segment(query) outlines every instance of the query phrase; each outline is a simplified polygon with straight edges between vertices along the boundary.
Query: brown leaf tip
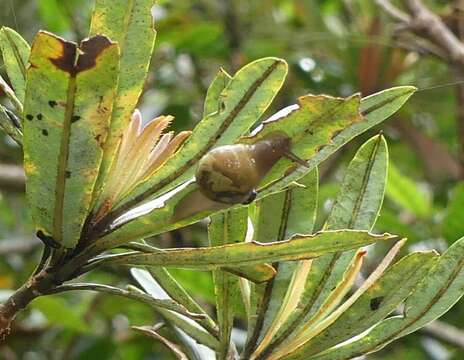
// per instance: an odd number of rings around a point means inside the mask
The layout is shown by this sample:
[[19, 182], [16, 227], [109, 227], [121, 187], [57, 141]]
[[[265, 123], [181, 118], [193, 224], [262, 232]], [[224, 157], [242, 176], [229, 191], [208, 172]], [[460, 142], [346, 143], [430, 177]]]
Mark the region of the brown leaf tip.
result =
[[76, 58], [77, 48], [74, 42], [67, 41], [63, 39], [52, 34], [48, 34], [48, 36], [53, 36], [58, 40], [62, 47], [60, 56], [55, 58], [50, 58], [50, 61], [58, 68], [71, 74], [73, 73]]
[[114, 44], [105, 36], [101, 35], [97, 35], [93, 37], [86, 39], [81, 42], [80, 49], [82, 52], [79, 57], [77, 62], [76, 69], [76, 73], [87, 70], [92, 68], [96, 66], [96, 61], [100, 54], [107, 48]]

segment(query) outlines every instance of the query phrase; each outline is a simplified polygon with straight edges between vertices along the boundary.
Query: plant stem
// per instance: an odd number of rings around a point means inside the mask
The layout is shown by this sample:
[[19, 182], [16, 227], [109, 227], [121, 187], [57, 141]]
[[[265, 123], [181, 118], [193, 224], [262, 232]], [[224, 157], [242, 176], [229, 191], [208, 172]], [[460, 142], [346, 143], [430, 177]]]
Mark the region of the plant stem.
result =
[[11, 323], [18, 313], [22, 310], [33, 300], [57, 285], [54, 273], [50, 272], [45, 269], [34, 275], [23, 285], [8, 298], [4, 303], [0, 305], [0, 341], [4, 340], [10, 332], [11, 327]]
[[[65, 282], [71, 280], [75, 277], [76, 270], [91, 258], [93, 254], [86, 256], [82, 255], [77, 263], [67, 263], [57, 268], [52, 264], [45, 265], [46, 260], [42, 259], [41, 263], [25, 284], [24, 284], [17, 290], [2, 304], [0, 304], [0, 342], [4, 340], [10, 332], [12, 322], [18, 313], [25, 308], [31, 301], [40, 296], [59, 292], [56, 289]], [[59, 258], [57, 260], [63, 260]]]

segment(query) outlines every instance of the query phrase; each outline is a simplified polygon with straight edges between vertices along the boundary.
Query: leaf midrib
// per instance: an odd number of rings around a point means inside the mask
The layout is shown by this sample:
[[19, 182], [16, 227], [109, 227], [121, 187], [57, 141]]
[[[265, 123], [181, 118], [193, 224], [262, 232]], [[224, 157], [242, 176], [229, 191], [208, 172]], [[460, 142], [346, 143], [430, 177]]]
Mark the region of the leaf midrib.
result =
[[76, 90], [76, 75], [72, 73], [69, 79], [65, 113], [63, 125], [63, 130], [61, 139], [59, 159], [58, 160], [57, 177], [55, 195], [55, 200], [53, 236], [56, 241], [63, 243], [64, 202], [66, 178], [66, 171], [69, 155], [69, 146], [71, 134], [71, 120], [74, 113], [74, 105]]

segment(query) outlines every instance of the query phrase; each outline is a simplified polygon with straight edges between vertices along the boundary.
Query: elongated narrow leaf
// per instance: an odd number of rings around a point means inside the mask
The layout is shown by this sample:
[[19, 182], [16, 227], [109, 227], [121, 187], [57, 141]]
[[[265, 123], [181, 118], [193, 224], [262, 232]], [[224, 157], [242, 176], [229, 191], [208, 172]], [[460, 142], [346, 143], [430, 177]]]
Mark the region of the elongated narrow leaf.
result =
[[0, 31], [0, 48], [8, 77], [12, 85], [16, 95], [16, 96], [22, 104], [24, 101], [26, 82], [26, 73], [28, 66], [28, 61], [30, 53], [30, 49], [29, 45], [17, 32], [10, 28], [6, 27], [2, 27]]
[[130, 208], [169, 185], [171, 189], [183, 181], [192, 177], [195, 169], [195, 165], [203, 155], [213, 147], [232, 143], [247, 132], [269, 106], [282, 85], [287, 73], [287, 64], [283, 60], [275, 58], [265, 58], [253, 62], [240, 69], [229, 82], [220, 95], [220, 110], [206, 116], [194, 129], [192, 134], [175, 156], [168, 161], [158, 173], [140, 184], [121, 204], [124, 204], [124, 208]]
[[[349, 166], [341, 188], [326, 224], [326, 229], [333, 229], [352, 228], [370, 230], [374, 225], [382, 204], [386, 182], [388, 159], [387, 144], [381, 135], [372, 138], [360, 148]], [[297, 307], [286, 323], [281, 329], [273, 342], [273, 346], [276, 346], [284, 341], [290, 333], [304, 324], [313, 316], [330, 295], [333, 290], [346, 276], [346, 272], [355, 257], [357, 250], [353, 250], [342, 253], [329, 254], [313, 260], [309, 274], [307, 278], [303, 294]]]
[[208, 89], [204, 105], [204, 109], [203, 116], [205, 117], [210, 114], [220, 111], [221, 94], [230, 82], [232, 78], [225, 70], [221, 68], [212, 82]]
[[[386, 141], [380, 134], [372, 138], [361, 147], [351, 162], [341, 188], [326, 223], [325, 229], [340, 229], [344, 228], [366, 230], [372, 230], [381, 208], [384, 196], [386, 184], [388, 163], [388, 151]], [[328, 256], [314, 261], [312, 271], [308, 279], [309, 288], [306, 289], [306, 294], [312, 294], [313, 305], [306, 318], [313, 314], [332, 290], [342, 279], [346, 270], [355, 257], [356, 251], [352, 251]]]
[[372, 229], [377, 219], [382, 205], [386, 184], [388, 164], [388, 149], [386, 141], [382, 135], [376, 135], [362, 145], [349, 165], [340, 190], [326, 223], [325, 229], [338, 229], [343, 228], [364, 229], [368, 230]]
[[214, 322], [205, 311], [186, 291], [169, 272], [166, 268], [158, 267], [148, 267], [148, 271], [163, 289], [173, 300], [182, 305], [188, 310], [193, 313], [203, 314], [206, 319], [197, 321], [209, 331], [212, 332], [216, 326]]
[[80, 235], [81, 229], [89, 210], [91, 197], [103, 154], [102, 147], [106, 137], [114, 98], [119, 59], [118, 46], [101, 35], [82, 42], [79, 49], [75, 43], [71, 43], [45, 32], [39, 32], [33, 44], [30, 60], [31, 66], [28, 71], [25, 108], [24, 135], [24, 160], [27, 179], [27, 196], [37, 229], [67, 247], [73, 247]]
[[[238, 278], [221, 270], [217, 270], [213, 272], [213, 278], [215, 291], [216, 307], [219, 329], [220, 343], [220, 347], [218, 355], [219, 359], [226, 359], [229, 351], [231, 333], [233, 326], [234, 316], [237, 310], [239, 298], [239, 285]], [[248, 210], [246, 206], [235, 210], [231, 210], [212, 217], [211, 222], [208, 228], [208, 234], [210, 246], [219, 246], [244, 241], [247, 232]]]
[[378, 322], [382, 320], [397, 308], [411, 293], [417, 285], [425, 276], [437, 259], [437, 254], [431, 250], [431, 252], [413, 253], [401, 259], [395, 264], [342, 314], [335, 322], [288, 357], [290, 359], [308, 359], [311, 355], [319, 353], [362, 333]]
[[[267, 239], [274, 241], [282, 241], [296, 234], [312, 234], [315, 220], [317, 205], [318, 183], [318, 171], [313, 171], [284, 192], [271, 195], [256, 203], [256, 209], [255, 240], [260, 241]], [[250, 338], [250, 342], [256, 344], [254, 337], [259, 336], [260, 347], [265, 347], [298, 303], [301, 293], [307, 272], [303, 271], [295, 272], [305, 263], [310, 266], [311, 259], [300, 262], [285, 262], [273, 265], [278, 269], [276, 277], [265, 286], [264, 299], [260, 299], [260, 308], [257, 315], [257, 326], [254, 330], [255, 335]]]
[[[258, 197], [262, 197], [279, 190], [283, 188], [293, 181], [297, 180], [343, 146], [355, 137], [388, 118], [398, 110], [409, 98], [417, 89], [411, 86], [402, 86], [385, 90], [371, 95], [361, 100], [360, 109], [363, 116], [362, 120], [352, 124], [333, 136], [331, 140], [327, 145], [320, 147], [318, 152], [307, 161], [308, 165], [307, 168], [300, 166], [282, 175], [279, 179], [275, 179], [271, 182], [264, 184], [264, 181], [258, 192]], [[327, 117], [331, 114], [325, 114]]]
[[317, 257], [327, 253], [344, 251], [365, 246], [379, 241], [399, 239], [398, 237], [390, 234], [374, 235], [364, 231], [346, 230], [344, 231], [334, 231], [320, 232], [313, 235], [298, 235], [291, 239], [286, 241], [265, 244], [256, 242], [246, 243], [241, 243], [205, 248], [168, 249], [162, 252], [121, 256], [112, 260], [112, 264], [143, 265], [192, 268], [197, 268], [214, 270], [223, 267], [237, 267], [270, 262], [306, 259]]
[[[201, 326], [193, 320], [185, 316], [162, 308], [158, 308], [157, 311], [173, 326], [180, 329], [198, 342], [214, 349], [218, 349], [219, 345], [218, 341], [214, 336], [210, 334]], [[131, 274], [147, 293], [158, 299], [163, 300], [171, 299], [167, 293], [162, 288], [146, 270], [136, 269], [131, 269]]]
[[151, 10], [156, 0], [96, 0], [90, 27], [90, 36], [103, 34], [119, 44], [121, 56], [119, 80], [116, 99], [111, 118], [111, 125], [107, 141], [104, 146], [104, 156], [94, 198], [97, 203], [99, 192], [105, 182], [118, 148], [124, 130], [128, 125], [143, 88], [154, 47], [156, 35], [153, 25], [153, 20]]

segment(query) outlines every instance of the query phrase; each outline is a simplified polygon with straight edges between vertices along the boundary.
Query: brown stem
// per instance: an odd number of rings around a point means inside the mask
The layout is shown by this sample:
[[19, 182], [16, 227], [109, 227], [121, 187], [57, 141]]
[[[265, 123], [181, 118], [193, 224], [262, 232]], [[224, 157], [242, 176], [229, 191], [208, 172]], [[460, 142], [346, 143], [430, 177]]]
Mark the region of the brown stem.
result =
[[31, 301], [40, 296], [66, 291], [66, 287], [59, 288], [65, 282], [73, 279], [84, 272], [78, 270], [93, 257], [98, 255], [91, 251], [83, 253], [78, 253], [73, 257], [69, 258], [64, 262], [64, 258], [60, 258], [58, 262], [59, 266], [50, 263], [45, 267], [32, 275], [27, 282], [16, 291], [2, 304], [0, 304], [0, 341], [3, 341], [10, 332], [12, 322], [18, 313], [26, 307]]
[[26, 307], [32, 300], [45, 293], [50, 289], [56, 286], [56, 281], [54, 274], [46, 270], [43, 270], [37, 274], [32, 276], [29, 280], [9, 297], [4, 303], [0, 305], [0, 341], [3, 341], [10, 332], [12, 322], [18, 313]]

